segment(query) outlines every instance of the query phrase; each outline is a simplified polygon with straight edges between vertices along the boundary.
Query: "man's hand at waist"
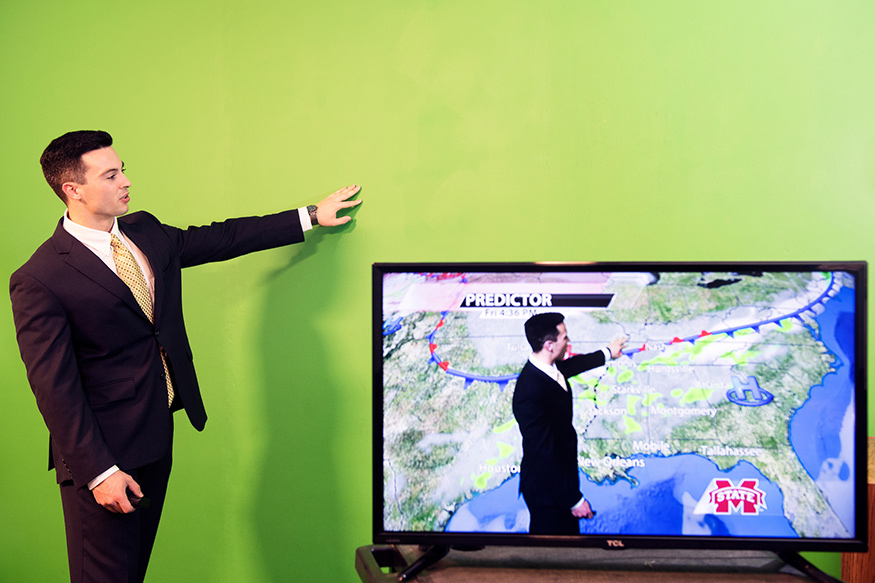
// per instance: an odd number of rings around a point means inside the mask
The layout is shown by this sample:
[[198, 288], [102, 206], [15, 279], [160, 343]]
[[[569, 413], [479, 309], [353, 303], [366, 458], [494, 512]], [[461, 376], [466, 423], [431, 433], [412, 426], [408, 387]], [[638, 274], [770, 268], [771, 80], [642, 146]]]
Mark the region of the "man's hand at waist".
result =
[[587, 500], [583, 499], [571, 511], [576, 518], [580, 518], [591, 519], [594, 515], [589, 503]]
[[128, 489], [137, 498], [142, 498], [143, 494], [137, 482], [128, 474], [120, 470], [112, 474], [94, 488], [92, 492], [98, 504], [112, 512], [119, 513], [132, 513], [135, 509], [128, 497]]

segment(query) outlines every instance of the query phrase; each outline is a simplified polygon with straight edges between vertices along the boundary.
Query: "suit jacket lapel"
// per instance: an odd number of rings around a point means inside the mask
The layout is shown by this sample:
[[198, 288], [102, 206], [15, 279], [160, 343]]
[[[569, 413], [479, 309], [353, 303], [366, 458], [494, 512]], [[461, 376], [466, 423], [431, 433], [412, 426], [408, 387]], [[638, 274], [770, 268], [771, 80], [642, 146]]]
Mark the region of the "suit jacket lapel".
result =
[[52, 237], [53, 242], [61, 260], [87, 277], [123, 301], [136, 311], [146, 317], [127, 285], [88, 248], [64, 229], [62, 219], [59, 223]]
[[567, 393], [571, 391], [568, 385], [568, 381], [566, 378], [566, 387], [564, 388], [558, 383], [556, 379], [552, 377], [544, 371], [530, 362], [527, 362], [526, 365], [534, 369], [541, 379], [541, 383], [545, 389], [559, 391], [563, 393]]

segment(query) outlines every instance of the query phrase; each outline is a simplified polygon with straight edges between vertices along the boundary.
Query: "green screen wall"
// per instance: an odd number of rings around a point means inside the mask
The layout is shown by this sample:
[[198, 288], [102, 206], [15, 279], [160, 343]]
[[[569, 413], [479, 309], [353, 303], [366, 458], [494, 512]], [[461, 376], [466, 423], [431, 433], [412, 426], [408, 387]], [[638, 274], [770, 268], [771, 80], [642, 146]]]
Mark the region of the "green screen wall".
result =
[[[875, 260], [872, 227], [875, 222], [875, 2], [861, 1], [491, 1], [423, 0], [359, 2], [254, 0], [117, 2], [101, 1], [8, 0], [0, 4], [0, 176], [4, 189], [0, 228], [0, 272], [5, 280], [49, 234], [64, 210], [39, 173], [38, 156], [51, 139], [73, 128], [110, 130], [132, 181], [132, 209], [145, 209], [178, 226], [299, 207], [352, 182], [365, 186], [351, 226], [309, 233], [306, 244], [188, 270], [184, 280], [187, 320], [210, 420], [202, 434], [177, 415], [174, 476], [150, 572], [150, 581], [355, 581], [354, 550], [370, 542], [370, 264], [375, 261], [684, 260]], [[45, 471], [47, 436], [17, 354], [8, 295], [0, 296], [0, 488], [0, 581], [61, 581], [66, 575], [63, 526], [54, 476]], [[838, 575], [838, 554], [814, 554], [815, 562]]]

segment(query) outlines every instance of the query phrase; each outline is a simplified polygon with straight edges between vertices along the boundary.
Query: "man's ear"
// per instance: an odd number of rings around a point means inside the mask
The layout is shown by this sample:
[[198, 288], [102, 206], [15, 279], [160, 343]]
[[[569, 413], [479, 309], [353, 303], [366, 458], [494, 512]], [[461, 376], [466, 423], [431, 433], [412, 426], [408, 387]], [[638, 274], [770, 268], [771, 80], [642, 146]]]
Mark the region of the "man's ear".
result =
[[74, 199], [79, 200], [82, 198], [78, 192], [77, 184], [72, 182], [64, 182], [61, 187], [63, 193], [64, 193], [68, 200]]

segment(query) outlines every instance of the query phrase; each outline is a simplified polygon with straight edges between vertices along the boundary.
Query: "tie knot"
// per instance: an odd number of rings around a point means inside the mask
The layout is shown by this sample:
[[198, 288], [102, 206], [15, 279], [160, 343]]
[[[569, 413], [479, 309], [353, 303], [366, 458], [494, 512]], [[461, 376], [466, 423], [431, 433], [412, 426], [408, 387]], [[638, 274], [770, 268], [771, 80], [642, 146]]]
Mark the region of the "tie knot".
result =
[[115, 254], [120, 252], [123, 253], [127, 251], [127, 248], [121, 240], [115, 234], [111, 234], [111, 239], [110, 244]]

